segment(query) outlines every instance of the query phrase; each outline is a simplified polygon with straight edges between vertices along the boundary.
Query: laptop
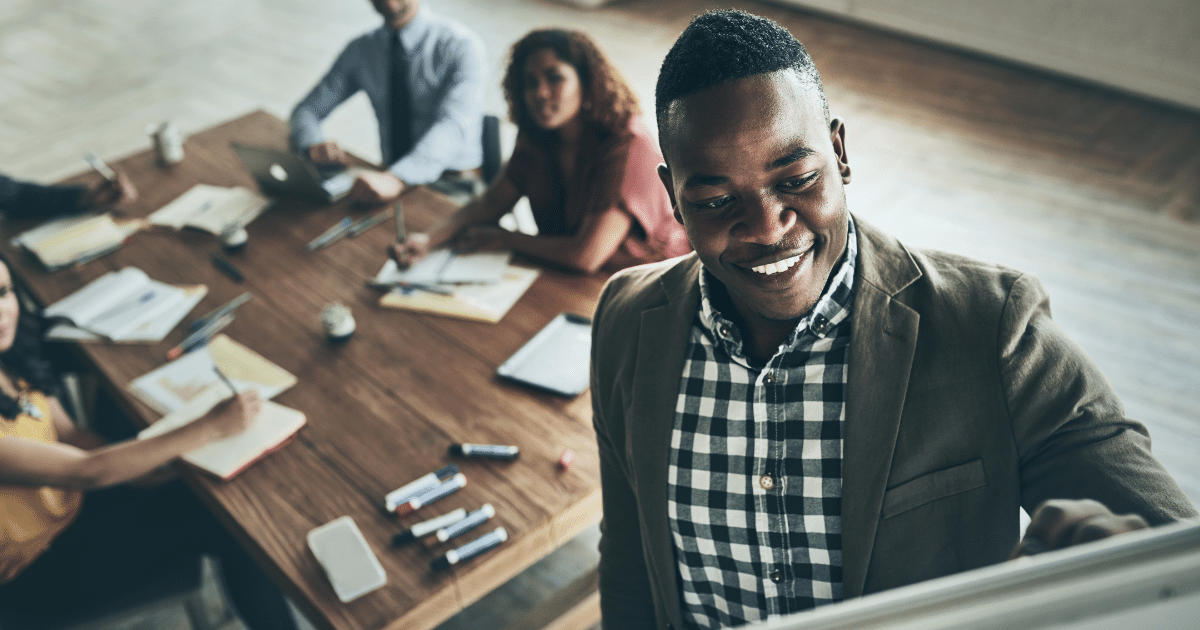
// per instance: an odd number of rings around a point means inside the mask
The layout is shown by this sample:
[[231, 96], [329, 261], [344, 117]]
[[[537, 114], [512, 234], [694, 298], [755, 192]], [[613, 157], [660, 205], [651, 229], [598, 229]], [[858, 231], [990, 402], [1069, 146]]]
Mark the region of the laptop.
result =
[[232, 146], [241, 161], [264, 191], [280, 194], [299, 195], [319, 202], [330, 203], [338, 201], [348, 193], [361, 169], [344, 167], [340, 165], [326, 166], [317, 166], [310, 160], [294, 152], [250, 146], [234, 142]]

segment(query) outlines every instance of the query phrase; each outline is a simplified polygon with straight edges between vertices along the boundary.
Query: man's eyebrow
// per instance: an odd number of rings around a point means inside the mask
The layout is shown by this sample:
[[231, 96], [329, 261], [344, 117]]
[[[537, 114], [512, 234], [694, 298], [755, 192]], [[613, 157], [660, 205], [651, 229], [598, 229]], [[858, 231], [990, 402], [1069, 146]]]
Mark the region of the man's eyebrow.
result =
[[703, 186], [717, 186], [722, 184], [728, 182], [728, 178], [723, 176], [697, 174], [693, 174], [684, 182], [684, 188], [693, 188]]
[[787, 154], [769, 163], [765, 169], [769, 171], [787, 166], [795, 162], [813, 155], [817, 152], [807, 147], [798, 147]]

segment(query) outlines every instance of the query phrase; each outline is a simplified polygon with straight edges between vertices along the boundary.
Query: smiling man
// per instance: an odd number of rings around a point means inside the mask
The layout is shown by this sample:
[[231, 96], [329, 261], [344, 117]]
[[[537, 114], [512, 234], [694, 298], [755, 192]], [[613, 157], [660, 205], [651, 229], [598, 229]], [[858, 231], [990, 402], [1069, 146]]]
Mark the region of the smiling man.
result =
[[1051, 320], [1047, 297], [1037, 280], [1010, 269], [939, 252], [910, 249], [849, 213], [843, 188], [851, 179], [844, 122], [829, 115], [818, 72], [801, 44], [776, 23], [738, 11], [716, 11], [696, 18], [667, 54], [660, 73], [655, 103], [665, 163], [659, 172], [696, 254], [616, 274], [601, 296], [593, 327], [592, 396], [601, 461], [604, 515], [601, 549], [601, 601], [605, 628], [724, 628], [1006, 560], [1019, 542], [1019, 507], [1035, 514], [1016, 554], [1031, 553], [1197, 514], [1151, 453], [1144, 427], [1130, 420], [1101, 374]]

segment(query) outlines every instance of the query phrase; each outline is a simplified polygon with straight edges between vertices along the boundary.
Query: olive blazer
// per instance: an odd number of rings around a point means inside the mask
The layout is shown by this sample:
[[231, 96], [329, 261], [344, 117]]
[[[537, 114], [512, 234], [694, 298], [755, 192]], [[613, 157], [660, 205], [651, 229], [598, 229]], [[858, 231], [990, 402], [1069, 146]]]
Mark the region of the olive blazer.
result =
[[[1122, 405], [1098, 369], [1052, 320], [1047, 295], [1038, 280], [1010, 269], [949, 254], [910, 249], [855, 216], [859, 242], [853, 302], [843, 439], [842, 533], [844, 594], [848, 598], [1004, 561], [1019, 538], [1019, 506], [1028, 511], [1050, 498], [1095, 498], [1118, 513], [1137, 512], [1154, 524], [1196, 515], [1196, 510], [1153, 456], [1145, 427], [1125, 417]], [[600, 587], [605, 629], [681, 628], [680, 595], [667, 509], [668, 456], [675, 408], [689, 334], [699, 303], [699, 257], [693, 254], [615, 274], [602, 292], [593, 323], [591, 393], [601, 464], [604, 515], [601, 540]]]

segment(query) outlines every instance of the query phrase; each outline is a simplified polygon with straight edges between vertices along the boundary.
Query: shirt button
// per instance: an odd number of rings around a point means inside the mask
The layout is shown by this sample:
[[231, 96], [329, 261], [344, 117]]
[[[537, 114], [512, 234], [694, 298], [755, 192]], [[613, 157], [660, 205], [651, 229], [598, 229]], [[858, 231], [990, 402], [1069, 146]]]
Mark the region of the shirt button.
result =
[[772, 490], [775, 486], [775, 481], [772, 475], [766, 474], [760, 477], [759, 481], [762, 488], [766, 490]]
[[773, 373], [768, 372], [764, 377], [764, 382], [768, 384], [772, 384], [776, 381]]
[[770, 577], [771, 581], [777, 584], [783, 580], [783, 576], [781, 570], [775, 570], [770, 573]]

